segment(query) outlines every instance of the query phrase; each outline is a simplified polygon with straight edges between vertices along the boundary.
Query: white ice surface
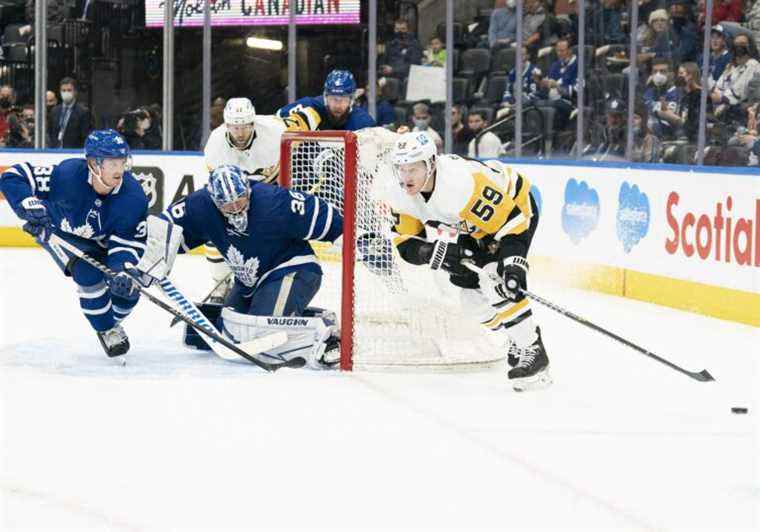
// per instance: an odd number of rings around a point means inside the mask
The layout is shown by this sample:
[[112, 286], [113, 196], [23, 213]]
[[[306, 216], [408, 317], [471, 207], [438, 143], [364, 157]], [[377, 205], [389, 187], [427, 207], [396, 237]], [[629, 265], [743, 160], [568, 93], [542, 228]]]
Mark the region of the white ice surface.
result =
[[[1, 250], [0, 259], [0, 530], [276, 530], [453, 529], [577, 529], [760, 530], [760, 491], [758, 422], [758, 329], [630, 301], [533, 283], [535, 291], [691, 370], [710, 369], [716, 383], [697, 383], [549, 310], [534, 306], [551, 360], [555, 385], [542, 392], [517, 394], [509, 388], [503, 369], [467, 374], [425, 374], [351, 373], [286, 370], [271, 374], [180, 347], [179, 328], [167, 329], [170, 317], [144, 300], [125, 324], [133, 345], [126, 368], [107, 360], [79, 310], [72, 283], [62, 278], [41, 250]], [[175, 270], [176, 284], [190, 295], [200, 296], [209, 284], [203, 258], [182, 256]], [[731, 406], [748, 406], [749, 415], [730, 414]]]

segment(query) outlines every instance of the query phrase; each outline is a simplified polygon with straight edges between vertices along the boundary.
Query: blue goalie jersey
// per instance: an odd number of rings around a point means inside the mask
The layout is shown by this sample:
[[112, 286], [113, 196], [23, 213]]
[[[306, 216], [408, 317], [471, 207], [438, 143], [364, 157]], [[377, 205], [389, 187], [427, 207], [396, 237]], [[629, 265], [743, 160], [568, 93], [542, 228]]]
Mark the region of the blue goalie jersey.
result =
[[146, 234], [145, 222], [148, 212], [148, 201], [140, 184], [129, 172], [125, 172], [121, 184], [108, 195], [98, 195], [91, 185], [86, 159], [67, 159], [57, 165], [35, 166], [29, 163], [17, 164], [6, 170], [0, 178], [0, 188], [14, 211], [21, 218], [22, 209], [20, 205], [25, 198], [34, 196], [41, 200], [47, 209], [57, 232], [66, 238], [76, 238], [92, 241], [107, 254], [106, 265], [113, 270], [122, 271], [125, 262], [137, 263], [142, 253]]
[[250, 203], [247, 214], [248, 223], [245, 232], [238, 232], [219, 211], [206, 188], [197, 191], [167, 208], [163, 215], [183, 228], [183, 249], [187, 251], [210, 241], [215, 245], [233, 272], [236, 281], [252, 291], [265, 280], [271, 281], [279, 279], [295, 269], [308, 270], [321, 274], [321, 269], [308, 240], [332, 241], [342, 234], [343, 220], [339, 212], [330, 204], [314, 196], [259, 182], [252, 182]]
[[363, 128], [376, 127], [376, 122], [365, 109], [355, 106], [349, 111], [347, 120], [342, 124], [334, 124], [327, 110], [323, 96], [305, 97], [283, 107], [277, 112], [277, 116], [294, 122], [297, 129], [306, 131], [327, 130], [335, 130], [356, 131]]

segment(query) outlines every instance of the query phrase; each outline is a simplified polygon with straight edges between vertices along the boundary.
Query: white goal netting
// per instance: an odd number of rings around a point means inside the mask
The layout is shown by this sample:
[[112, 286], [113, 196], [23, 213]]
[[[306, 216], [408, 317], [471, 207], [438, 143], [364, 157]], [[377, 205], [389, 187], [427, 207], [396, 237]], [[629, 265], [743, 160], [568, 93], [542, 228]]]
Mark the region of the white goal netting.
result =
[[384, 201], [386, 187], [397, 186], [387, 159], [397, 134], [379, 127], [355, 132], [311, 132], [286, 134], [282, 146], [280, 183], [295, 190], [314, 194], [331, 203], [344, 215], [344, 239], [348, 242], [345, 254], [335, 246], [313, 243], [325, 272], [322, 286], [313, 304], [336, 311], [342, 320], [342, 369], [458, 369], [489, 366], [503, 359], [505, 350], [490, 339], [490, 333], [462, 310], [459, 298], [459, 289], [449, 284], [446, 273], [404, 263], [392, 244], [391, 229], [393, 225], [391, 210]]

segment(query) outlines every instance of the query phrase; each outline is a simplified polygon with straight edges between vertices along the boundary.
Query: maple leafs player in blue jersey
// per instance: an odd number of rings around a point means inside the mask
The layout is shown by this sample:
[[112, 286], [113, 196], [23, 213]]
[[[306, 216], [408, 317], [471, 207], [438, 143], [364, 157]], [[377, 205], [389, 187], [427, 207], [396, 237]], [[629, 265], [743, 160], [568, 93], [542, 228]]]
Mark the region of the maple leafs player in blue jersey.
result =
[[[166, 209], [162, 216], [183, 228], [183, 250], [189, 250], [210, 241], [215, 245], [234, 274], [234, 283], [223, 308], [208, 303], [199, 307], [210, 319], [221, 322], [220, 329], [237, 341], [243, 342], [284, 329], [288, 335], [288, 343], [264, 355], [279, 358], [302, 355], [311, 362], [325, 362], [325, 351], [335, 347], [335, 317], [333, 313], [307, 307], [321, 286], [322, 270], [310, 245], [309, 240], [334, 241], [343, 233], [342, 215], [330, 204], [314, 196], [263, 183], [249, 181], [238, 166], [221, 165], [212, 172], [207, 186], [176, 202]], [[206, 348], [193, 331], [187, 330], [186, 344]]]
[[[19, 218], [26, 221], [23, 229], [33, 235], [50, 254], [66, 276], [72, 277], [77, 286], [82, 311], [95, 331], [107, 355], [113, 357], [125, 354], [129, 348], [129, 342], [120, 322], [128, 316], [138, 301], [139, 294], [131, 279], [123, 270], [126, 262], [137, 263], [144, 248], [146, 218], [148, 211], [148, 201], [141, 186], [130, 172], [130, 150], [124, 139], [115, 130], [101, 130], [90, 133], [85, 142], [85, 158], [66, 159], [57, 165], [37, 166], [25, 162], [14, 165], [0, 176], [0, 189]], [[110, 280], [89, 264], [63, 253], [60, 248], [53, 249], [47, 242], [51, 231], [120, 274]]]
[[277, 115], [285, 120], [289, 126], [302, 131], [331, 130], [338, 130], [355, 131], [363, 128], [376, 126], [375, 120], [364, 108], [354, 107], [354, 97], [356, 90], [356, 83], [353, 76], [350, 72], [342, 70], [333, 70], [327, 75], [322, 96], [310, 97], [304, 97], [278, 110]]

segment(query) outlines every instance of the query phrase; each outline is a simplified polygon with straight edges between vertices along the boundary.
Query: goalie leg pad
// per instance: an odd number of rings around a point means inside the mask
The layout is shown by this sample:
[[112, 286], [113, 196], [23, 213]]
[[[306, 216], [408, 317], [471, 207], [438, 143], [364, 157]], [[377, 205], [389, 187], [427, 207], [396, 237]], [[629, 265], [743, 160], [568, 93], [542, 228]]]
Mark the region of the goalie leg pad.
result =
[[244, 342], [282, 331], [286, 332], [288, 339], [286, 343], [268, 352], [259, 354], [263, 359], [270, 358], [277, 360], [288, 360], [298, 356], [304, 357], [311, 368], [323, 368], [321, 361], [327, 342], [337, 334], [337, 327], [324, 317], [290, 316], [263, 316], [238, 313], [228, 307], [223, 309], [221, 314], [223, 334], [238, 342]]
[[302, 316], [306, 308], [316, 294], [321, 284], [321, 273], [301, 267], [297, 269], [283, 269], [283, 273], [274, 279], [268, 278], [260, 285], [256, 289], [252, 296], [247, 312], [249, 314], [263, 316]]
[[[184, 345], [200, 350], [208, 351], [212, 349], [200, 334], [192, 327], [184, 322], [184, 330], [183, 341]], [[220, 324], [223, 305], [211, 303], [196, 303], [196, 305], [203, 315], [213, 324], [217, 325]]]

